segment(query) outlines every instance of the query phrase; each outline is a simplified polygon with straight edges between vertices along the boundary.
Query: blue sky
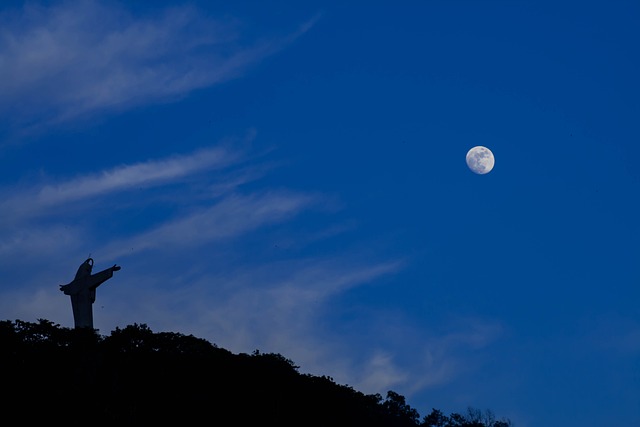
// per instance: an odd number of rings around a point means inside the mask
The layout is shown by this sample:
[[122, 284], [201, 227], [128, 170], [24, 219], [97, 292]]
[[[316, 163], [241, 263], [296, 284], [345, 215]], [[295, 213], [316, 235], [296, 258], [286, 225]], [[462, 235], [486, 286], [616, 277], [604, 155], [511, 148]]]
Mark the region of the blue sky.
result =
[[[635, 1], [460, 1], [366, 2], [4, 2], [0, 17], [0, 318], [29, 321], [44, 318], [72, 328], [71, 301], [59, 291], [89, 255], [95, 259], [94, 273], [117, 263], [123, 268], [97, 290], [94, 325], [103, 334], [133, 323], [146, 323], [152, 330], [193, 334], [234, 352], [277, 352], [296, 362], [302, 372], [330, 376], [365, 393], [399, 392], [423, 416], [431, 411], [464, 412], [469, 405], [510, 419], [518, 426], [640, 426], [640, 170], [639, 3]], [[495, 168], [485, 176], [471, 173], [464, 156], [475, 145], [490, 147], [496, 158]]]

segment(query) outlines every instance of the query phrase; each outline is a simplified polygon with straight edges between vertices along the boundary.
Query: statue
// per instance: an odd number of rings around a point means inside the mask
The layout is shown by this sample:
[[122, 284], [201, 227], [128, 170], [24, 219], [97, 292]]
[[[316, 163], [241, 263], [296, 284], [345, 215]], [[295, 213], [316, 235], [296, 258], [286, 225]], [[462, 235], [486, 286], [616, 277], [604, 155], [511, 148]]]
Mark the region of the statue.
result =
[[81, 328], [89, 328], [93, 329], [93, 324], [92, 305], [95, 301], [97, 287], [113, 276], [113, 272], [121, 269], [120, 266], [115, 265], [95, 274], [91, 274], [94, 262], [92, 258], [89, 258], [80, 265], [73, 281], [65, 285], [61, 285], [60, 289], [66, 295], [70, 295], [71, 299], [74, 319], [76, 329]]

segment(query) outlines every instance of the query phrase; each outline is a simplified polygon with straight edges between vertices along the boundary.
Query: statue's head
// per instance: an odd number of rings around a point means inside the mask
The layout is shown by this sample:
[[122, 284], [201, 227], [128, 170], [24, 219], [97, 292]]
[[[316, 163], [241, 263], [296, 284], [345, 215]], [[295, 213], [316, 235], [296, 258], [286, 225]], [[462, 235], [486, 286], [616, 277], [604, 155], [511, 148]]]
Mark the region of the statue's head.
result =
[[92, 269], [94, 262], [92, 258], [89, 258], [83, 262], [78, 269], [75, 279], [77, 279], [91, 275]]

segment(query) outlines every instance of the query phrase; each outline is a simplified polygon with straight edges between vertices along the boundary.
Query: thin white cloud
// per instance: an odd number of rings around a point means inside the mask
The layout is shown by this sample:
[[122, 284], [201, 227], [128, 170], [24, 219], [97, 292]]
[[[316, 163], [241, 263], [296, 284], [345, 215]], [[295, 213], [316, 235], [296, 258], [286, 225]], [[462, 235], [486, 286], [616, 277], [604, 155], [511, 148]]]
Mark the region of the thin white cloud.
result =
[[409, 377], [409, 373], [400, 368], [395, 362], [392, 354], [377, 349], [366, 363], [363, 369], [358, 370], [363, 374], [359, 379], [353, 377], [352, 381], [357, 382], [359, 390], [365, 390], [371, 392], [378, 392], [393, 389], [398, 385], [407, 381]]
[[102, 250], [107, 259], [113, 259], [121, 255], [152, 249], [164, 250], [169, 247], [174, 251], [176, 246], [191, 246], [205, 243], [220, 239], [233, 237], [262, 226], [290, 218], [308, 208], [317, 201], [316, 197], [300, 193], [278, 192], [269, 192], [261, 194], [245, 195], [231, 195], [213, 206], [166, 223], [151, 230], [124, 240], [114, 241]]
[[120, 166], [96, 175], [82, 177], [57, 185], [47, 185], [40, 190], [37, 196], [37, 202], [41, 205], [58, 204], [117, 191], [133, 187], [157, 185], [208, 169], [226, 166], [232, 161], [237, 159], [236, 155], [218, 147], [200, 150], [190, 154], [167, 159], [155, 160], [129, 165]]
[[16, 263], [16, 258], [23, 257], [36, 257], [49, 256], [63, 249], [67, 249], [74, 248], [82, 238], [77, 229], [57, 225], [48, 227], [37, 226], [23, 227], [14, 230], [10, 230], [4, 234], [0, 234], [0, 256], [3, 260], [3, 264]]
[[[333, 259], [290, 259], [272, 263], [252, 263], [250, 257], [239, 264], [229, 261], [221, 261], [226, 267], [220, 271], [203, 252], [202, 257], [190, 260], [190, 265], [183, 267], [198, 269], [198, 274], [193, 277], [189, 274], [167, 278], [162, 265], [152, 271], [144, 271], [131, 259], [128, 265], [128, 277], [122, 276], [118, 290], [132, 294], [119, 301], [114, 313], [131, 313], [161, 328], [185, 330], [207, 338], [233, 351], [246, 352], [259, 348], [263, 351], [277, 351], [305, 364], [305, 369], [316, 368], [322, 359], [334, 357], [341, 352], [331, 352], [325, 341], [326, 336], [319, 324], [333, 300], [351, 289], [369, 284], [402, 268], [403, 262], [382, 262], [367, 264], [346, 257]], [[154, 303], [141, 302], [148, 299]], [[132, 308], [140, 304], [138, 309]]]
[[[358, 389], [369, 392], [382, 392], [392, 389], [409, 395], [448, 383], [469, 371], [478, 367], [477, 351], [489, 345], [501, 336], [502, 330], [500, 324], [482, 319], [446, 321], [447, 330], [436, 333], [429, 328], [419, 327], [399, 313], [392, 314], [374, 313], [370, 329], [376, 331], [376, 339], [368, 347], [369, 353], [344, 374]], [[378, 321], [377, 317], [386, 321]]]
[[13, 218], [19, 218], [22, 222], [32, 216], [51, 214], [50, 208], [67, 203], [80, 201], [112, 193], [116, 193], [133, 188], [137, 189], [163, 185], [174, 182], [194, 174], [225, 168], [237, 162], [242, 158], [240, 152], [221, 147], [209, 147], [184, 155], [177, 155], [172, 157], [147, 161], [134, 164], [120, 166], [94, 174], [86, 175], [58, 183], [47, 184], [39, 188], [21, 188], [18, 194], [5, 194], [4, 199], [0, 204], [0, 211], [6, 219]]
[[261, 42], [246, 40], [232, 20], [215, 20], [190, 6], [174, 7], [143, 17], [136, 16], [113, 2], [84, 0], [58, 3], [45, 7], [30, 4], [18, 11], [0, 15], [0, 111], [13, 116], [15, 120], [26, 122], [44, 118], [49, 122], [64, 121], [92, 112], [126, 108], [182, 96], [196, 89], [207, 87], [242, 75], [249, 66], [282, 48], [308, 29], [314, 21], [310, 21], [291, 34], [280, 39]]

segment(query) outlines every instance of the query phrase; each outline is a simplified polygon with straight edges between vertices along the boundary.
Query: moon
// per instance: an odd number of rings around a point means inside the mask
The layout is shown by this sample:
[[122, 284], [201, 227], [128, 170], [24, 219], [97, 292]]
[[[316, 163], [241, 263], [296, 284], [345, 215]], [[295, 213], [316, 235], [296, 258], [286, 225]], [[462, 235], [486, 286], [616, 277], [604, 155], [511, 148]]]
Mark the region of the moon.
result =
[[470, 170], [477, 174], [481, 174], [481, 175], [489, 173], [493, 168], [495, 163], [495, 159], [491, 150], [483, 146], [475, 146], [468, 151], [466, 157], [466, 162]]

